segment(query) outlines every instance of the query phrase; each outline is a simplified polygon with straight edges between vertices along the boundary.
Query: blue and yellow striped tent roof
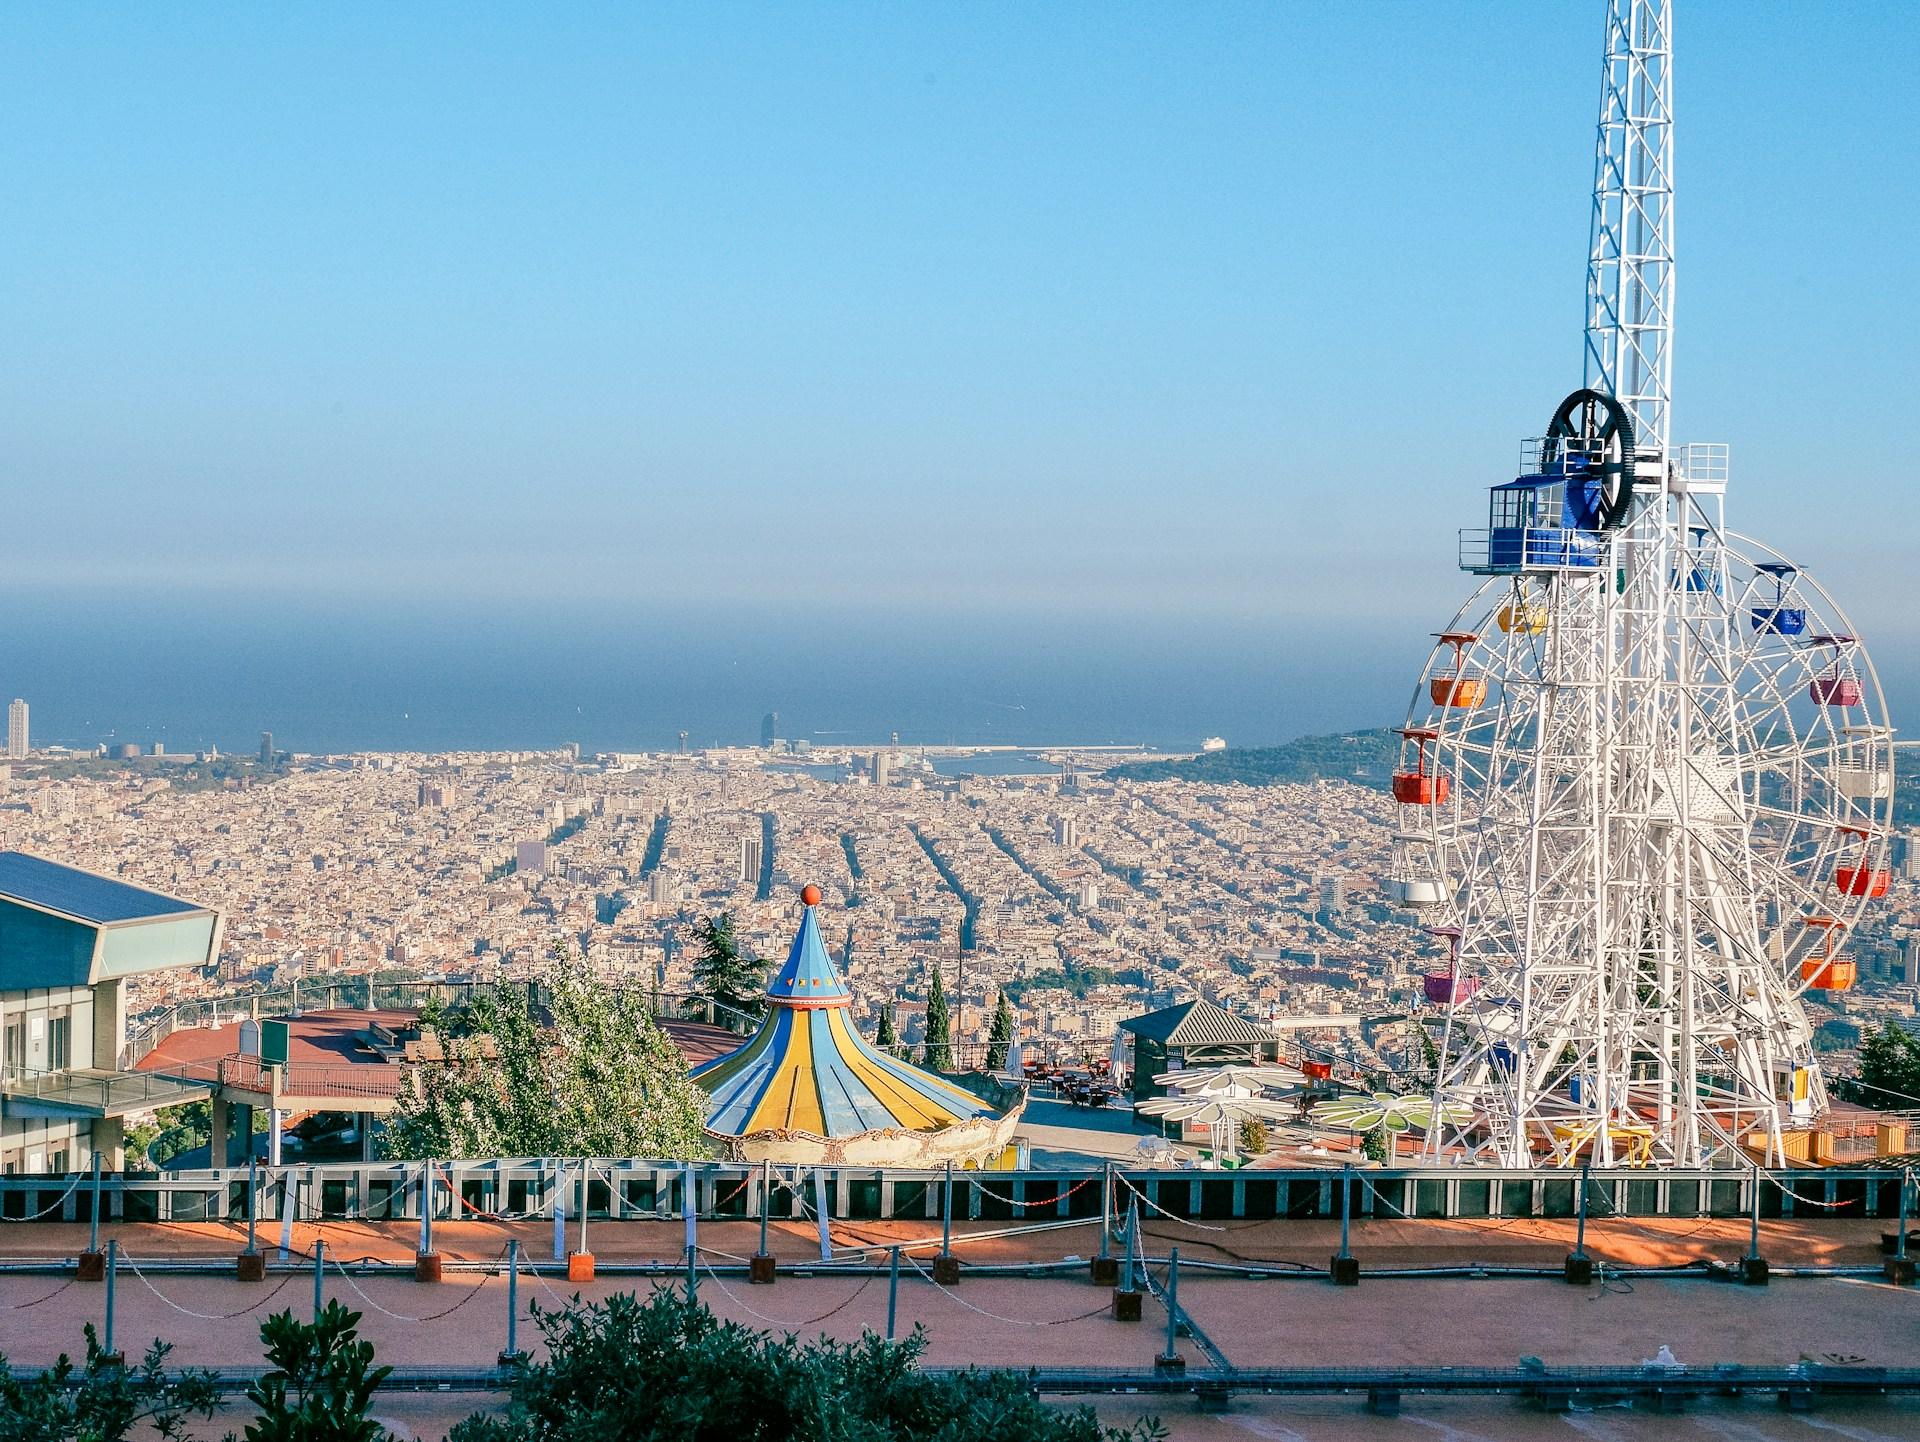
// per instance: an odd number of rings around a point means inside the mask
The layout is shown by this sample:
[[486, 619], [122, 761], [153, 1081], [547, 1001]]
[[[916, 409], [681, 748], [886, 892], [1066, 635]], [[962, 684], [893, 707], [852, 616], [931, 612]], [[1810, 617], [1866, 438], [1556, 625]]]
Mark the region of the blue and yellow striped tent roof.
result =
[[838, 974], [819, 936], [812, 905], [804, 907], [802, 922], [785, 963], [766, 988], [767, 996], [777, 1002], [850, 1004], [851, 994]]
[[848, 1018], [851, 997], [820, 940], [812, 905], [807, 906], [787, 962], [766, 990], [773, 1003], [758, 1032], [738, 1050], [697, 1067], [691, 1075], [712, 1096], [706, 1129], [719, 1135], [738, 1136], [778, 1129], [836, 1138], [883, 1129], [937, 1131], [970, 1118], [994, 1114], [980, 1097], [878, 1050], [856, 1031]]

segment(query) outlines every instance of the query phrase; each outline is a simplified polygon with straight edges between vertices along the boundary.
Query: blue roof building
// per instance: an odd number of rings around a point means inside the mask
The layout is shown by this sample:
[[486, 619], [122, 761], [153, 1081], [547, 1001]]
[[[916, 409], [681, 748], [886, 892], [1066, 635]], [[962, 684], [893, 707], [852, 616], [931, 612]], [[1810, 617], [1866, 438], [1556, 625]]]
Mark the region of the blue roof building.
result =
[[132, 1070], [127, 1056], [123, 980], [131, 975], [212, 963], [218, 951], [223, 917], [216, 910], [24, 852], [0, 851], [0, 1173], [60, 1172], [85, 1166], [96, 1149], [108, 1168], [120, 1166], [123, 1116], [210, 1094], [206, 1084]]

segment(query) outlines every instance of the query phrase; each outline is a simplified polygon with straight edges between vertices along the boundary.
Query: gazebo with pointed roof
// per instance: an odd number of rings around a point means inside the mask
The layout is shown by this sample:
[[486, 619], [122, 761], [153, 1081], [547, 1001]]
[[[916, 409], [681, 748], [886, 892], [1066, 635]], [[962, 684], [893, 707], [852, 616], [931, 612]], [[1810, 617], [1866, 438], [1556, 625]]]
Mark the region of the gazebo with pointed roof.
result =
[[1007, 1148], [1020, 1107], [1004, 1112], [967, 1089], [879, 1050], [855, 1030], [849, 1016], [852, 997], [821, 940], [816, 915], [820, 891], [810, 884], [802, 892], [802, 920], [785, 962], [765, 989], [771, 1005], [756, 1034], [736, 1051], [695, 1068], [691, 1077], [712, 1096], [705, 1129], [735, 1159], [803, 1163], [869, 1163], [900, 1165], [992, 1165]]
[[1277, 1036], [1269, 1029], [1201, 998], [1123, 1021], [1119, 1028], [1134, 1037], [1133, 1096], [1137, 1102], [1165, 1094], [1166, 1089], [1152, 1078], [1173, 1070], [1230, 1064], [1253, 1065], [1277, 1061], [1279, 1052]]

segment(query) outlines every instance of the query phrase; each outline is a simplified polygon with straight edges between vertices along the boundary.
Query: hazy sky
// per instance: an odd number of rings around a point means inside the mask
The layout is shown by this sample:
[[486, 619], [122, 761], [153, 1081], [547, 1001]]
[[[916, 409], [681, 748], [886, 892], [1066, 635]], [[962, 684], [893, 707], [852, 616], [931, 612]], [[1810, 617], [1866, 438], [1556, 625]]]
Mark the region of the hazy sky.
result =
[[[1333, 616], [1432, 631], [1464, 591], [1452, 547], [1577, 372], [1602, 11], [1599, 3], [1356, 3], [14, 6], [0, 10], [0, 588], [202, 596], [210, 607], [312, 594], [318, 602], [562, 598], [614, 615], [665, 600], [1068, 615], [1098, 611], [1320, 625]], [[1680, 0], [1677, 433], [1734, 443], [1730, 518], [1814, 567], [1870, 636], [1915, 633], [1904, 592], [1920, 527], [1911, 456], [1920, 320], [1913, 67], [1920, 5]]]

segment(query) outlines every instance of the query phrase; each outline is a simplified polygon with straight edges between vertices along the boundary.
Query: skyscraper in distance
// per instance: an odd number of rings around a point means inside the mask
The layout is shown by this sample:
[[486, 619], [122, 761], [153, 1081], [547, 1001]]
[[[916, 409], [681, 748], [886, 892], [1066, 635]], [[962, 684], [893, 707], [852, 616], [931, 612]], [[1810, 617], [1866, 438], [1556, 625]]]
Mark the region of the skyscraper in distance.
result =
[[23, 698], [13, 698], [8, 709], [7, 742], [7, 755], [9, 759], [25, 759], [29, 753], [29, 705]]
[[778, 740], [779, 724], [779, 716], [777, 711], [770, 711], [764, 716], [761, 727], [761, 746], [771, 749]]
[[262, 764], [272, 764], [275, 755], [272, 731], [263, 731], [261, 735], [259, 753], [259, 759]]

